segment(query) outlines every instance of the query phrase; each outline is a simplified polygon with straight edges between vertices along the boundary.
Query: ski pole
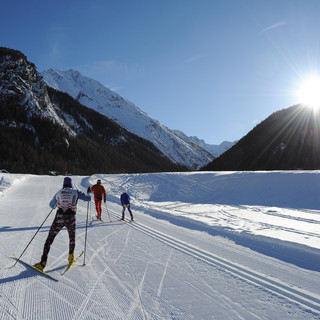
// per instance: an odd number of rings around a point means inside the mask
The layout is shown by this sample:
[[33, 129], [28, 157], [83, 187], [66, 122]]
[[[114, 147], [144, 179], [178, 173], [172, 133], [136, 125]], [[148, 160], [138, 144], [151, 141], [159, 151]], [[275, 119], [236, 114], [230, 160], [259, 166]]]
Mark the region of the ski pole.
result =
[[88, 223], [89, 207], [89, 203], [88, 201], [87, 207], [87, 211], [86, 226], [85, 239], [84, 254], [84, 259], [83, 266], [85, 266], [86, 265], [85, 260], [86, 255], [86, 251], [87, 235], [87, 229]]
[[107, 207], [106, 202], [105, 203], [106, 208], [109, 218], [110, 222], [112, 222], [110, 216], [109, 211]]
[[55, 208], [52, 208], [49, 213], [40, 226], [28, 244], [19, 257], [16, 261], [13, 266], [14, 267], [20, 259], [31, 243], [37, 234], [40, 230], [43, 225], [50, 215], [51, 213], [54, 209]]

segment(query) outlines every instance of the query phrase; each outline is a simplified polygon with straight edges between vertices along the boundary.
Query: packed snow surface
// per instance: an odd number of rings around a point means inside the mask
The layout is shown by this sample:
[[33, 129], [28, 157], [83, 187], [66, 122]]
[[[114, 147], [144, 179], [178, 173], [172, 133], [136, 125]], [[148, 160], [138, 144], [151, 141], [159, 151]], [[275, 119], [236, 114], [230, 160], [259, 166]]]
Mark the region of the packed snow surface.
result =
[[[99, 177], [107, 191], [107, 202], [103, 209], [102, 222], [96, 220], [93, 199], [89, 205], [79, 199], [77, 214], [77, 232], [76, 255], [84, 249], [87, 234], [86, 251], [73, 268], [61, 276], [67, 264], [68, 248], [68, 233], [64, 228], [56, 238], [51, 248], [46, 269], [49, 274], [60, 281], [56, 282], [19, 262], [14, 266], [13, 253], [32, 264], [39, 261], [44, 243], [54, 216], [54, 210], [45, 221], [50, 211], [48, 204], [52, 197], [62, 186], [63, 176], [56, 177], [0, 173], [0, 257], [0, 319], [214, 319], [320, 319], [320, 214], [320, 176], [318, 171], [297, 171], [291, 172], [211, 172], [172, 173], [72, 176], [74, 186], [85, 192], [88, 186], [94, 184]], [[126, 190], [130, 195], [135, 222], [120, 222], [121, 207], [119, 201], [120, 194]], [[37, 231], [44, 220], [43, 228]]]

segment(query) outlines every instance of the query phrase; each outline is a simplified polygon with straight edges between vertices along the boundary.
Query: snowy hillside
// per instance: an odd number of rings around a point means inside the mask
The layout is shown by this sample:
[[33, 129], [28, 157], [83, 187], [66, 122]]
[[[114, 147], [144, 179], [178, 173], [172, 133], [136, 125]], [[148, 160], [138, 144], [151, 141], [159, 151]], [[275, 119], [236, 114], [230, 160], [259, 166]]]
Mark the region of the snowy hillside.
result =
[[186, 141], [182, 139], [169, 129], [151, 117], [141, 110], [135, 105], [104, 86], [97, 81], [84, 76], [75, 70], [61, 71], [50, 69], [42, 72], [42, 75], [49, 86], [63, 92], [67, 93], [84, 105], [97, 111], [111, 118], [131, 132], [150, 141], [165, 155], [174, 162], [181, 164], [193, 169], [198, 169], [204, 165], [212, 161], [214, 158], [210, 153], [200, 147]]
[[[0, 173], [0, 258], [0, 319], [181, 319], [185, 320], [216, 319], [287, 319], [293, 320], [320, 319], [320, 240], [320, 220], [319, 171], [295, 172], [207, 172], [80, 176], [72, 176], [74, 186], [84, 191], [100, 177], [107, 190], [107, 205], [103, 211], [103, 223], [93, 219], [95, 211], [93, 200], [88, 211], [89, 219], [87, 236], [86, 266], [82, 257], [74, 267], [62, 277], [61, 273], [67, 264], [68, 237], [66, 229], [61, 231], [52, 245], [46, 271], [60, 281], [54, 282], [20, 263], [13, 267], [12, 254], [20, 255], [50, 211], [48, 204], [51, 198], [62, 185], [63, 177], [6, 174]], [[22, 257], [25, 261], [33, 263], [38, 261], [53, 218], [52, 213]], [[85, 245], [87, 204], [79, 200], [77, 216], [77, 237], [76, 252], [80, 253]], [[118, 221], [121, 210], [119, 203], [120, 193], [126, 189], [132, 198], [132, 207], [135, 223]]]

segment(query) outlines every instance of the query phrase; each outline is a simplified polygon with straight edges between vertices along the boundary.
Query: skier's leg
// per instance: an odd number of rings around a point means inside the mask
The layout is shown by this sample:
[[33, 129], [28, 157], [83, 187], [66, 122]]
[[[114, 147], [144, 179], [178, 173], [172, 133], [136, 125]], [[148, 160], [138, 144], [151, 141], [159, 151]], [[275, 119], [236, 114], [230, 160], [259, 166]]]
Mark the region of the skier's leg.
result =
[[102, 207], [102, 200], [99, 200], [98, 205], [98, 219], [101, 219]]
[[65, 224], [69, 234], [69, 254], [74, 252], [75, 245], [76, 239], [76, 217], [73, 213], [72, 215], [68, 215], [66, 219], [66, 224]]
[[133, 216], [132, 212], [130, 208], [130, 204], [128, 204], [127, 207], [129, 212], [131, 216], [131, 220], [133, 220]]
[[125, 212], [124, 214], [125, 210], [125, 206], [123, 203], [122, 208], [123, 206], [122, 211], [122, 220], [124, 220], [124, 216]]
[[60, 212], [58, 210], [55, 218], [51, 226], [48, 236], [44, 245], [43, 252], [41, 259], [41, 261], [47, 261], [48, 254], [50, 250], [50, 248], [56, 236], [64, 226], [65, 218], [64, 214]]
[[95, 200], [95, 207], [97, 214], [97, 218], [99, 214], [98, 204], [99, 206], [99, 201], [96, 197], [94, 200]]
[[70, 214], [72, 215], [68, 215], [66, 219], [66, 226], [68, 231], [69, 237], [69, 251], [68, 260], [69, 264], [72, 264], [74, 260], [74, 253], [76, 237], [76, 218], [75, 214]]

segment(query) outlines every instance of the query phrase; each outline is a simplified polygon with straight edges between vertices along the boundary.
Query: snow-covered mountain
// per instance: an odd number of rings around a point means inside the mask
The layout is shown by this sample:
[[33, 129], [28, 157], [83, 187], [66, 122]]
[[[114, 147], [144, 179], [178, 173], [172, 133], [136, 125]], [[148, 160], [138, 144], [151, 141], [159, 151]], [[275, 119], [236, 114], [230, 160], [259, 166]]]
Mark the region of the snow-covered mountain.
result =
[[[65, 128], [71, 135], [75, 135], [74, 131], [71, 128], [57, 113], [55, 105], [51, 101], [48, 95], [46, 83], [36, 69], [34, 65], [28, 62], [26, 58], [21, 52], [9, 49], [1, 48], [0, 55], [0, 100], [6, 100], [12, 98], [18, 98], [21, 106], [27, 111], [27, 117], [38, 116], [49, 119]], [[25, 126], [25, 123], [10, 123], [9, 126]], [[34, 128], [29, 128], [30, 130], [34, 130]], [[6, 125], [6, 123], [2, 123], [2, 125]]]
[[208, 144], [202, 139], [197, 138], [199, 137], [193, 136], [188, 136], [181, 131], [177, 130], [174, 130], [175, 134], [187, 142], [195, 144], [201, 147], [206, 150], [210, 153], [216, 158], [218, 157], [233, 146], [234, 145], [235, 145], [237, 141], [232, 142], [226, 141], [225, 141], [218, 145]]
[[82, 104], [97, 111], [102, 114], [106, 115], [131, 132], [150, 141], [165, 155], [174, 162], [180, 164], [184, 165], [192, 169], [198, 169], [213, 160], [214, 156], [209, 152], [197, 144], [187, 139], [183, 138], [174, 131], [170, 129], [151, 117], [131, 102], [121, 97], [121, 96], [107, 88], [99, 82], [90, 78], [83, 76], [76, 70], [60, 71], [54, 69], [50, 69], [41, 73], [48, 85], [62, 92], [66, 92]]
[[[182, 171], [186, 169], [164, 156], [154, 144], [127, 130], [108, 117], [81, 104], [68, 94], [54, 89], [47, 85], [33, 63], [29, 62], [24, 54], [16, 50], [0, 47], [0, 135], [1, 139], [0, 148], [0, 167], [12, 172], [31, 173], [41, 174], [54, 171], [60, 173], [68, 171], [73, 173], [102, 172], [125, 172]], [[89, 151], [97, 157], [94, 162], [89, 155]]]

